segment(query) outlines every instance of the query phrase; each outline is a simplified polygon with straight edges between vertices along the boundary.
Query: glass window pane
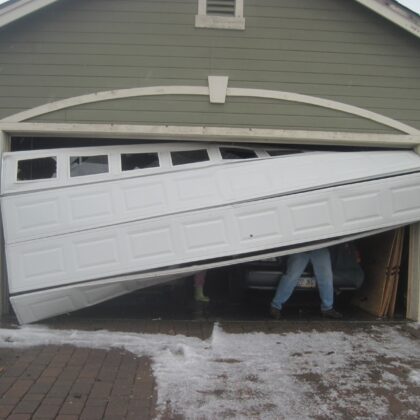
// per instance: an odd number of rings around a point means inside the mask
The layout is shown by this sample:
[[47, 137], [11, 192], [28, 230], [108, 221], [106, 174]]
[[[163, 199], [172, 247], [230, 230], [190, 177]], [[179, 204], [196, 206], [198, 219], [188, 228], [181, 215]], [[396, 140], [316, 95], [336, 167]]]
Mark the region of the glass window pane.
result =
[[108, 155], [97, 155], [95, 156], [74, 156], [70, 157], [70, 173], [71, 177], [83, 176], [104, 173], [108, 172]]
[[223, 159], [245, 159], [256, 158], [257, 156], [255, 151], [247, 149], [244, 149], [232, 147], [220, 147], [220, 149], [221, 155]]
[[121, 154], [121, 162], [122, 170], [126, 171], [138, 169], [144, 169], [148, 168], [159, 167], [159, 162], [158, 153], [134, 153], [132, 154]]
[[56, 157], [43, 157], [45, 158], [40, 158], [19, 160], [17, 166], [17, 180], [20, 181], [44, 179], [56, 178], [57, 166], [57, 161]]
[[280, 149], [276, 149], [274, 150], [267, 150], [267, 153], [271, 156], [277, 156], [293, 154], [302, 153], [302, 151], [298, 150], [290, 150]]
[[194, 163], [206, 161], [209, 161], [208, 153], [206, 149], [199, 149], [201, 150], [179, 151], [175, 152], [171, 152], [172, 164], [175, 165], [181, 165]]

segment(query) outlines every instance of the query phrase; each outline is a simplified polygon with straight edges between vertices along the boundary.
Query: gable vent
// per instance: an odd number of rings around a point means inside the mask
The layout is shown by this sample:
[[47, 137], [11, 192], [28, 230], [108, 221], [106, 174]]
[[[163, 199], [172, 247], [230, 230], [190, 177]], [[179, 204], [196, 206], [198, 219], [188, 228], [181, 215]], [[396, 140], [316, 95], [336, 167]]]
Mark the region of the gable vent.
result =
[[207, 0], [207, 9], [206, 11], [208, 15], [227, 16], [235, 16], [235, 6], [236, 0]]

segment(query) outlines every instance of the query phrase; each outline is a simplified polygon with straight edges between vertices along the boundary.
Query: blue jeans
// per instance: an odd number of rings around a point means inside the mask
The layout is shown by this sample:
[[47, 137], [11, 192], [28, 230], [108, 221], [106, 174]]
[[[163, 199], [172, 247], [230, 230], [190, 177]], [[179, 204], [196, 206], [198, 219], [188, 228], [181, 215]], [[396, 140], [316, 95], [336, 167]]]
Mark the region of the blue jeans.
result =
[[288, 260], [286, 273], [282, 277], [279, 283], [273, 300], [271, 304], [274, 308], [281, 310], [283, 304], [288, 300], [297, 284], [299, 279], [310, 261], [312, 264], [321, 300], [321, 310], [325, 311], [333, 308], [333, 278], [332, 274], [330, 254], [327, 248], [294, 254], [291, 255]]

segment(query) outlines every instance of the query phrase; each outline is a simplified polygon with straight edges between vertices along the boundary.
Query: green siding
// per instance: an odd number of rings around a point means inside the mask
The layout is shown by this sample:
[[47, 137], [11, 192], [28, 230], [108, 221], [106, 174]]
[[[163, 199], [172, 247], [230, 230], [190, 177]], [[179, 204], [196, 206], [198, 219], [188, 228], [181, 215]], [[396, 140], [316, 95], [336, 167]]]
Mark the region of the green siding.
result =
[[[162, 85], [206, 85], [208, 75], [229, 75], [229, 86], [281, 90], [317, 96], [369, 109], [420, 128], [420, 41], [351, 0], [245, 0], [246, 31], [231, 31], [194, 28], [194, 20], [197, 9], [197, 0], [62, 0], [57, 3], [0, 30], [0, 118], [59, 99], [112, 89]], [[393, 132], [372, 122], [331, 110], [279, 101], [238, 98], [228, 98], [225, 105], [210, 105], [207, 98], [187, 97], [151, 97], [85, 105], [39, 117], [36, 121], [97, 122], [186, 125], [206, 125], [272, 128], [294, 128], [326, 130]]]
[[207, 97], [179, 97], [175, 99], [169, 95], [156, 98], [150, 97], [135, 99], [118, 100], [80, 106], [70, 109], [55, 112], [33, 119], [38, 122], [70, 122], [85, 123], [90, 122], [97, 123], [144, 124], [185, 125], [201, 126], [206, 125], [245, 127], [253, 127], [257, 126], [267, 128], [331, 130], [356, 131], [393, 132], [378, 124], [343, 113], [314, 106], [271, 100], [263, 100], [256, 98], [230, 98], [226, 105], [210, 104]]

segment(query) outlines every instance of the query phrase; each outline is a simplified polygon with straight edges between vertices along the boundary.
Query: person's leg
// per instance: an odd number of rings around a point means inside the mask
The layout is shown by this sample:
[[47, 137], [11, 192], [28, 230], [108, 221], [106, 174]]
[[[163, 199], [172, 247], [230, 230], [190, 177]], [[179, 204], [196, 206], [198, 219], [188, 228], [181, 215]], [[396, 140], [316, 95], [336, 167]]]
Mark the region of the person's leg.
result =
[[282, 276], [279, 283], [274, 297], [272, 301], [271, 306], [278, 310], [281, 310], [283, 304], [288, 300], [297, 284], [305, 268], [309, 261], [309, 253], [299, 253], [297, 254], [292, 254], [289, 258], [287, 262], [287, 267], [286, 274]]
[[333, 308], [334, 293], [333, 288], [333, 276], [332, 272], [330, 254], [327, 248], [311, 251], [310, 256], [321, 300], [321, 311], [325, 312]]
[[205, 282], [206, 276], [206, 271], [202, 271], [200, 272], [195, 274], [194, 279], [194, 296], [196, 301], [206, 302], [210, 302], [208, 297], [204, 295], [203, 290]]

